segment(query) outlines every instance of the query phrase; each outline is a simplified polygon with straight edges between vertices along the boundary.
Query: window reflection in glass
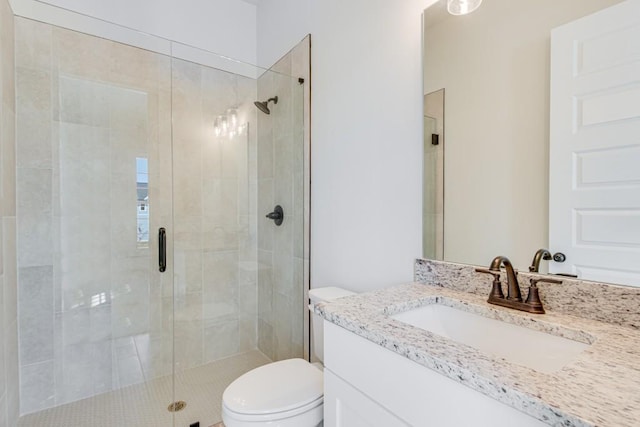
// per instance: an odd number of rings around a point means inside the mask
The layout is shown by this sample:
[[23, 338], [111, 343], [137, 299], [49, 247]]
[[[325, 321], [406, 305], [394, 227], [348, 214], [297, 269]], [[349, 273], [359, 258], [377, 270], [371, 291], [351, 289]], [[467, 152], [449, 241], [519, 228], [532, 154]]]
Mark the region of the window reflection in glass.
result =
[[149, 242], [149, 208], [148, 185], [148, 158], [136, 158], [136, 167], [137, 213], [137, 242], [145, 244]]

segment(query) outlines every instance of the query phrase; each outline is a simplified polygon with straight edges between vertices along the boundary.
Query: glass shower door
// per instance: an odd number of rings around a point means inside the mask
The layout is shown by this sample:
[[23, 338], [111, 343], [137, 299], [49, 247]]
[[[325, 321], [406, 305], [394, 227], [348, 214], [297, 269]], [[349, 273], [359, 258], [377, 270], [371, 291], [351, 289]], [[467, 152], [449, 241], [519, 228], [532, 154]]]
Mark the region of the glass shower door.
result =
[[172, 207], [169, 57], [60, 29], [53, 37], [73, 38], [73, 44], [92, 49], [109, 48], [110, 55], [105, 58], [104, 71], [69, 67], [68, 63], [75, 59], [75, 52], [63, 49], [58, 52], [59, 136], [59, 177], [58, 200], [60, 205], [58, 251], [59, 257], [54, 265], [54, 276], [60, 280], [62, 309], [60, 326], [59, 392], [62, 400], [58, 403], [101, 394], [111, 407], [109, 425], [140, 425], [143, 420], [150, 425], [172, 425], [172, 416], [165, 408], [172, 400], [173, 338], [173, 285], [171, 261], [164, 272], [160, 271], [160, 229], [171, 224]]
[[21, 419], [20, 426], [61, 425], [126, 426], [141, 425], [170, 426], [173, 418], [166, 408], [172, 400], [173, 340], [173, 293], [172, 260], [168, 260], [166, 273], [159, 272], [158, 228], [171, 226], [172, 212], [170, 57], [27, 19], [18, 19], [17, 42], [27, 50], [36, 46], [48, 61], [35, 61], [24, 53], [17, 62], [18, 90], [18, 242], [19, 257], [21, 414], [30, 414]]

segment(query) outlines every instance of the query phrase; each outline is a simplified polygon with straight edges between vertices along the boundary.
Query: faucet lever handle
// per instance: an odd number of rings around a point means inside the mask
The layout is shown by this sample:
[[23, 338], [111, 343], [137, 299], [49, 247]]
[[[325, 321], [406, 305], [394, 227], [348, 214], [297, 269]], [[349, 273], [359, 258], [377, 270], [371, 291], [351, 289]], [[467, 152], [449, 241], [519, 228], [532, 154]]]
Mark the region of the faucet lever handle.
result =
[[475, 271], [480, 273], [489, 274], [493, 276], [492, 289], [490, 294], [490, 298], [497, 298], [504, 299], [504, 295], [502, 289], [502, 285], [500, 279], [501, 271], [497, 270], [481, 268], [476, 268]]
[[494, 270], [483, 268], [475, 268], [475, 271], [481, 273], [490, 274], [494, 276], [494, 279], [499, 279], [501, 272], [500, 270]]
[[531, 286], [537, 286], [537, 283], [541, 282], [545, 283], [558, 284], [562, 284], [563, 282], [564, 281], [560, 280], [549, 278], [541, 277], [543, 278], [531, 278], [530, 281]]

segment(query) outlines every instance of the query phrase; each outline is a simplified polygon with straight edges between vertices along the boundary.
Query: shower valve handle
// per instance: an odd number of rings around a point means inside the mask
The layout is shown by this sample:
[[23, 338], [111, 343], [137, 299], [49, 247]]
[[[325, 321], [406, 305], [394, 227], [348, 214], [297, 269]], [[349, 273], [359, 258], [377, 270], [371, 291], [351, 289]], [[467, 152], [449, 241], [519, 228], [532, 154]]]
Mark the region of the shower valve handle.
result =
[[273, 220], [276, 226], [280, 226], [282, 224], [284, 217], [283, 208], [279, 205], [277, 205], [274, 209], [274, 211], [266, 215], [266, 218]]

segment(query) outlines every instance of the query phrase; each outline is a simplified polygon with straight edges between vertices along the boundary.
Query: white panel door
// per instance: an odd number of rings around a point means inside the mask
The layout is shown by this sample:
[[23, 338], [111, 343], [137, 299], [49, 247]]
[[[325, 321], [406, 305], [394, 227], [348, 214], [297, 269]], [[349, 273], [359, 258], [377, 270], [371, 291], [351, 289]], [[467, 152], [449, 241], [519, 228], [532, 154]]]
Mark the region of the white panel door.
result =
[[554, 273], [571, 273], [587, 279], [640, 286], [640, 0], [628, 0], [619, 4], [553, 30], [551, 38], [550, 157], [550, 177], [549, 236], [550, 248], [565, 253], [568, 258], [564, 264], [551, 263], [550, 270]]

